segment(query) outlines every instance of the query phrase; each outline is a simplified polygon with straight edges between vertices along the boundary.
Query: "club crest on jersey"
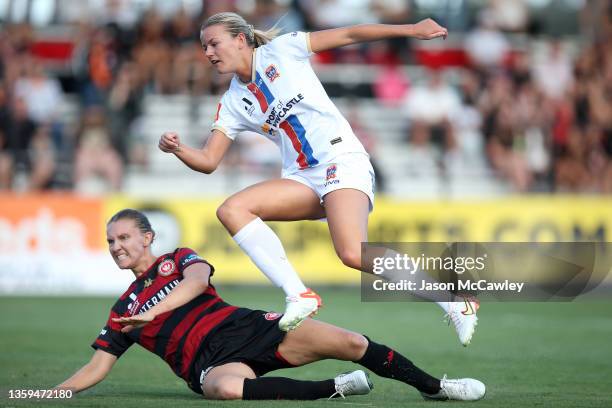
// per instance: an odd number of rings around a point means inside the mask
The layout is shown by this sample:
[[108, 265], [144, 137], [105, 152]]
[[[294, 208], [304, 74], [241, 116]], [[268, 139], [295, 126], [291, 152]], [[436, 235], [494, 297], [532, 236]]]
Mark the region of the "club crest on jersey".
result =
[[274, 134], [274, 132], [272, 128], [269, 124], [265, 123], [264, 123], [261, 128], [262, 131], [267, 134], [272, 135]]
[[168, 276], [173, 273], [175, 269], [175, 265], [174, 261], [170, 259], [167, 259], [158, 265], [158, 273], [159, 275], [164, 277]]
[[266, 68], [265, 73], [266, 77], [272, 82], [277, 78], [281, 75], [280, 74], [274, 64], [270, 65]]
[[269, 321], [276, 320], [282, 316], [282, 314], [274, 312], [269, 312], [264, 315], [264, 318]]
[[337, 167], [335, 164], [328, 167], [326, 173], [326, 181], [328, 181], [331, 179], [332, 179], [336, 178], [337, 168]]

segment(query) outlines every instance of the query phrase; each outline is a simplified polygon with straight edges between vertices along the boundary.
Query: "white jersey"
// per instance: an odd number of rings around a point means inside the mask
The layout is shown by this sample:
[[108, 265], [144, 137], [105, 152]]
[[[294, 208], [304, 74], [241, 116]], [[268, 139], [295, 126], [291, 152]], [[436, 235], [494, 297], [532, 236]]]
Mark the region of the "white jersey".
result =
[[235, 75], [228, 90], [222, 97], [212, 129], [217, 129], [233, 140], [241, 131], [253, 131], [263, 135], [280, 147], [282, 157], [283, 175], [290, 174], [300, 170], [330, 163], [339, 155], [345, 153], [366, 153], [362, 145], [354, 134], [349, 124], [329, 98], [311, 66], [309, 58], [312, 54], [308, 33], [294, 32], [277, 37], [269, 43], [255, 49], [253, 55], [253, 69], [251, 82], [245, 84]]

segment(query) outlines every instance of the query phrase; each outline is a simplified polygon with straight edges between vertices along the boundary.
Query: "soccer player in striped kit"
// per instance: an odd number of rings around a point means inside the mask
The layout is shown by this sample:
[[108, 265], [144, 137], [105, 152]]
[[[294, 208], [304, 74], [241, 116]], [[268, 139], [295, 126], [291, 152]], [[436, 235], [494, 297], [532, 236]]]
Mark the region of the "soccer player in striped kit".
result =
[[221, 298], [211, 283], [214, 267], [189, 248], [180, 248], [158, 257], [152, 254], [151, 247], [155, 234], [147, 217], [137, 210], [125, 209], [114, 215], [107, 224], [107, 239], [110, 253], [119, 268], [131, 270], [136, 278], [112, 308], [107, 323], [91, 346], [96, 350], [90, 361], [56, 388], [78, 392], [91, 387], [103, 380], [123, 353], [136, 343], [163, 359], [177, 375], [186, 381], [190, 389], [210, 399], [284, 399], [307, 400], [337, 396], [362, 395], [370, 392], [373, 386], [364, 370], [351, 371], [323, 381], [303, 381], [280, 377], [261, 377], [276, 369], [294, 367], [329, 358], [355, 362], [383, 377], [394, 379], [415, 387], [426, 399], [451, 400], [478, 400], [485, 396], [485, 385], [475, 379], [439, 379], [427, 374], [398, 352], [359, 334], [325, 323], [308, 319], [297, 329], [288, 333], [279, 329], [279, 314], [229, 305]]
[[[219, 73], [235, 73], [230, 85], [219, 104], [211, 135], [202, 150], [183, 145], [177, 132], [166, 132], [160, 138], [159, 147], [162, 151], [174, 154], [191, 169], [208, 174], [215, 170], [235, 138], [244, 130], [258, 132], [279, 146], [282, 157], [282, 178], [256, 184], [231, 196], [218, 208], [217, 216], [236, 242], [266, 276], [286, 293], [286, 310], [279, 324], [283, 330], [293, 330], [307, 317], [316, 312], [321, 303], [320, 297], [305, 286], [288, 260], [280, 239], [263, 221], [283, 221], [312, 220], [326, 218], [335, 250], [344, 264], [355, 269], [361, 269], [361, 243], [367, 241], [368, 217], [374, 202], [374, 173], [367, 154], [346, 120], [331, 101], [310, 65], [309, 58], [313, 53], [356, 43], [395, 37], [411, 37], [422, 39], [446, 37], [448, 31], [430, 19], [407, 25], [391, 25], [369, 24], [308, 33], [295, 32], [276, 37], [274, 31], [263, 32], [255, 29], [236, 13], [220, 13], [210, 17], [203, 25], [200, 36], [205, 55]], [[463, 299], [459, 301], [436, 302], [445, 310], [456, 329], [462, 344], [468, 345], [475, 329], [477, 305]]]

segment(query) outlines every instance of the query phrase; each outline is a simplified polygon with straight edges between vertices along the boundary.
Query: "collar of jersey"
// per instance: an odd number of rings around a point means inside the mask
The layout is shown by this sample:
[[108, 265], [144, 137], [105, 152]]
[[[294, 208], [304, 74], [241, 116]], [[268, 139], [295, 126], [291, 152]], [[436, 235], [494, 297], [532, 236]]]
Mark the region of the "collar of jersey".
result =
[[152, 278], [154, 279], [156, 277], [157, 271], [154, 270], [165, 257], [167, 255], [162, 255], [158, 257], [155, 261], [146, 271], [136, 278], [137, 281], [143, 280], [147, 278]]

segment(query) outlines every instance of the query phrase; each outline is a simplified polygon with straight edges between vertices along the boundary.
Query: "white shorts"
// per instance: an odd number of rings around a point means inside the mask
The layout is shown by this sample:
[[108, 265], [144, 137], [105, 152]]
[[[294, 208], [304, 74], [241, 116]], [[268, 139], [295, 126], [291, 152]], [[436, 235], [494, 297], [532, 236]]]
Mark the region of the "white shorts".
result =
[[313, 190], [318, 196], [322, 205], [324, 196], [329, 193], [336, 190], [348, 188], [355, 189], [363, 192], [368, 196], [370, 203], [370, 211], [372, 211], [374, 203], [375, 176], [373, 168], [369, 160], [369, 155], [362, 153], [346, 153], [336, 157], [333, 163], [322, 164], [315, 167], [309, 168], [285, 175], [281, 178], [294, 180], [307, 186]]

